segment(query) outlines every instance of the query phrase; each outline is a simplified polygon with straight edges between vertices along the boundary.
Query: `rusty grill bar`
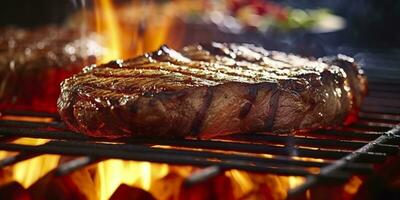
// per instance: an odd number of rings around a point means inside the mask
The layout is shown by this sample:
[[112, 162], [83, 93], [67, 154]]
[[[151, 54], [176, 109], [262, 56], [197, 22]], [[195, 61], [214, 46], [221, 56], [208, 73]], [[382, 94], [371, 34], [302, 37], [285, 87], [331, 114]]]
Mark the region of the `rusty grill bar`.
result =
[[[55, 169], [56, 175], [65, 175], [88, 165], [112, 158], [141, 161], [147, 161], [183, 165], [192, 165], [205, 167], [186, 179], [185, 185], [189, 186], [211, 178], [229, 169], [236, 169], [264, 173], [269, 173], [292, 176], [302, 176], [307, 177], [305, 183], [290, 191], [288, 195], [296, 195], [305, 191], [322, 181], [344, 181], [354, 174], [367, 175], [373, 173], [373, 165], [384, 162], [386, 158], [397, 154], [400, 142], [400, 76], [400, 59], [390, 56], [390, 62], [384, 62], [377, 55], [359, 54], [357, 58], [366, 70], [370, 84], [368, 97], [364, 101], [359, 115], [360, 119], [355, 123], [347, 127], [329, 130], [323, 130], [297, 135], [275, 135], [266, 133], [240, 134], [213, 140], [181, 139], [162, 139], [140, 138], [108, 141], [107, 139], [92, 138], [69, 131], [55, 114], [14, 111], [3, 111], [0, 120], [0, 150], [20, 152], [17, 155], [0, 160], [0, 168], [11, 165], [44, 154], [54, 154], [79, 156], [78, 158], [62, 164]], [[16, 144], [10, 142], [21, 137], [40, 138], [52, 140], [44, 144], [36, 146]], [[52, 119], [50, 123], [8, 120], [3, 116], [23, 116]], [[319, 172], [313, 171], [309, 168], [318, 168]], [[306, 160], [298, 157], [313, 158]], [[385, 76], [389, 71], [391, 75]], [[320, 161], [314, 159], [325, 159]]]

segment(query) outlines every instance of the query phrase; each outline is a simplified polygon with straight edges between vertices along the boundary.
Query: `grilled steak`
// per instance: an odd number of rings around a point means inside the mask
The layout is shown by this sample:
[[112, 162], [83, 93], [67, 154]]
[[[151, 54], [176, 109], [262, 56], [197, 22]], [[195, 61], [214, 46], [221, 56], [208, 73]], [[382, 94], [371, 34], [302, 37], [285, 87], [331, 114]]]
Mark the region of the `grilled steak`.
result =
[[114, 61], [103, 65], [87, 67], [80, 73], [64, 81], [61, 86], [62, 92], [58, 102], [59, 113], [68, 126], [74, 130], [92, 136], [115, 138], [131, 136], [189, 136], [207, 138], [236, 133], [246, 133], [258, 131], [283, 132], [331, 127], [349, 123], [351, 113], [357, 109], [366, 90], [366, 80], [361, 71], [353, 62], [351, 58], [343, 56], [314, 60], [280, 52], [270, 51], [248, 44], [232, 44], [213, 43], [186, 47], [179, 53], [165, 46], [154, 52], [125, 61]]
[[48, 26], [30, 30], [8, 27], [0, 29], [0, 110], [7, 109], [17, 109], [53, 112], [57, 112], [56, 102], [59, 95], [59, 85], [64, 79], [73, 75], [81, 70], [83, 65], [95, 63], [97, 58], [102, 55], [101, 46], [97, 40], [97, 35], [88, 33], [87, 37], [82, 38], [81, 30], [63, 27]]

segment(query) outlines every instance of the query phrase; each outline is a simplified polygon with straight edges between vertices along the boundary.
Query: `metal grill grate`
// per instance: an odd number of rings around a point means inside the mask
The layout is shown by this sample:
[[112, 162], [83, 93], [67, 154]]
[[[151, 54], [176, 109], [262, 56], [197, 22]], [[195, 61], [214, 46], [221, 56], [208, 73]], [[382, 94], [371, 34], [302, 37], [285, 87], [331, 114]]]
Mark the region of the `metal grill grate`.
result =
[[[360, 54], [356, 57], [363, 64], [368, 76], [370, 85], [369, 94], [363, 103], [362, 109], [359, 114], [360, 118], [356, 123], [344, 128], [332, 130], [323, 130], [295, 135], [280, 135], [255, 133], [250, 135], [240, 134], [213, 140], [177, 139], [162, 140], [146, 138], [140, 138], [109, 141], [105, 139], [91, 138], [67, 130], [56, 114], [9, 111], [3, 111], [0, 120], [0, 150], [20, 152], [17, 155], [0, 160], [0, 168], [44, 154], [74, 155], [80, 157], [60, 165], [55, 171], [57, 175], [65, 175], [86, 166], [106, 159], [115, 158], [127, 160], [146, 161], [174, 164], [201, 166], [205, 168], [187, 178], [186, 185], [192, 185], [211, 178], [229, 169], [237, 169], [256, 172], [295, 176], [306, 176], [306, 182], [288, 193], [292, 196], [305, 191], [321, 181], [345, 181], [353, 174], [360, 174], [367, 175], [373, 173], [373, 164], [381, 163], [389, 156], [397, 154], [400, 142], [400, 109], [400, 59], [386, 56], [381, 59], [378, 55]], [[35, 146], [11, 143], [14, 139], [22, 137], [51, 139], [43, 145]], [[49, 122], [36, 122], [32, 119], [45, 119]], [[29, 117], [33, 120], [20, 121], [21, 117]], [[311, 168], [318, 168], [320, 172], [316, 173]], [[298, 159], [304, 157], [313, 159]]]

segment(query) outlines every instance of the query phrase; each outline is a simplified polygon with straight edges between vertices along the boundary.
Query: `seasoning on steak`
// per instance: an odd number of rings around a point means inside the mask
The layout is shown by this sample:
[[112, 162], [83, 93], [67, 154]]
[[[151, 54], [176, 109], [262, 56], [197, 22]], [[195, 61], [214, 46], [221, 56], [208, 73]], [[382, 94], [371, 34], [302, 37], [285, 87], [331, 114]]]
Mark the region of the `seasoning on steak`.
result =
[[358, 109], [362, 98], [366, 92], [366, 78], [351, 58], [340, 55], [336, 57], [315, 60], [275, 51], [270, 51], [248, 44], [232, 44], [212, 43], [203, 45], [195, 45], [186, 47], [179, 53], [165, 46], [154, 52], [125, 61], [114, 61], [103, 65], [87, 67], [80, 73], [64, 81], [61, 86], [62, 92], [58, 102], [59, 113], [68, 126], [74, 130], [92, 136], [113, 138], [133, 136], [187, 136], [207, 138], [229, 134], [267, 131], [272, 132], [285, 132], [332, 127], [348, 123], [352, 112]]
[[93, 33], [86, 33], [86, 37], [82, 37], [82, 33], [79, 29], [75, 29], [64, 27], [46, 26], [31, 30], [9, 27], [0, 28], [0, 110], [9, 109], [42, 111], [51, 112], [57, 112], [56, 102], [59, 95], [59, 84], [66, 78], [71, 76], [81, 70], [83, 65], [91, 64], [96, 62], [96, 58], [99, 58], [103, 53], [98, 37]]

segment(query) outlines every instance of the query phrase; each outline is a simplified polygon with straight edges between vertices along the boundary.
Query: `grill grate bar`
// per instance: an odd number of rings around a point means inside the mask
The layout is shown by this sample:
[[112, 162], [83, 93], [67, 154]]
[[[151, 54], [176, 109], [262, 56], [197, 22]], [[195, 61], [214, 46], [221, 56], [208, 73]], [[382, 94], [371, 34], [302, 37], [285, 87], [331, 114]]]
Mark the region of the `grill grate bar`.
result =
[[368, 112], [372, 112], [385, 114], [400, 115], [400, 108], [396, 107], [389, 107], [373, 106], [365, 106], [361, 108], [361, 111]]
[[183, 185], [186, 187], [190, 187], [197, 184], [204, 182], [213, 178], [220, 174], [224, 171], [221, 167], [217, 165], [213, 165], [202, 169], [192, 174], [184, 180]]
[[97, 156], [84, 156], [70, 161], [62, 164], [55, 169], [55, 175], [60, 176], [64, 176], [69, 174], [84, 167], [103, 161], [104, 159], [96, 157]]
[[[122, 150], [129, 152], [134, 151], [139, 151], [143, 148], [143, 149], [155, 151], [161, 153], [166, 153], [170, 155], [184, 155], [191, 156], [208, 158], [227, 159], [241, 160], [245, 161], [258, 162], [273, 164], [281, 165], [282, 164], [292, 164], [302, 166], [310, 166], [321, 165], [317, 162], [306, 162], [299, 160], [294, 160], [279, 156], [275, 156], [274, 158], [263, 158], [246, 155], [242, 155], [233, 153], [226, 154], [207, 151], [195, 151], [191, 150], [173, 149], [169, 149], [149, 147], [144, 147], [142, 145], [122, 144], [115, 147]], [[81, 143], [78, 145], [87, 146], [92, 145], [96, 145], [96, 148], [107, 149], [112, 148], [115, 146], [111, 144], [100, 144], [96, 143], [96, 144]]]
[[[86, 156], [88, 157], [79, 158], [75, 160], [70, 161], [70, 163], [61, 164], [58, 170], [60, 175], [66, 175], [74, 171], [91, 164], [105, 160], [105, 159], [95, 157], [91, 156]], [[257, 162], [263, 164], [269, 163], [290, 166], [292, 165], [296, 166], [309, 167], [321, 167], [329, 165], [333, 163], [332, 161], [317, 162], [309, 161], [296, 160], [285, 158], [284, 159], [275, 157], [273, 161], [271, 162], [266, 159], [262, 160], [261, 159]], [[373, 168], [372, 164], [358, 163], [348, 163], [347, 165], [343, 166], [343, 170], [349, 172], [360, 174], [370, 174], [373, 172]], [[206, 178], [202, 178], [203, 181]], [[220, 167], [217, 165], [214, 166]], [[207, 172], [209, 171], [204, 171]], [[213, 176], [209, 177], [210, 178]]]
[[38, 117], [42, 117], [47, 118], [45, 117], [52, 118], [55, 120], [59, 120], [60, 118], [58, 114], [56, 113], [39, 112], [23, 110], [2, 110], [1, 113], [3, 116], [6, 115], [21, 116]]
[[[363, 153], [368, 152], [373, 149], [376, 144], [383, 144], [387, 142], [396, 136], [400, 131], [400, 125], [398, 125], [378, 138], [359, 149], [340, 159], [335, 161], [333, 164], [322, 168], [319, 174], [326, 175], [331, 173], [335, 173], [338, 170], [344, 165], [346, 165], [346, 163], [355, 161], [359, 157], [359, 153]], [[295, 196], [302, 193], [306, 192], [306, 190], [312, 187], [321, 181], [318, 177], [319, 176], [311, 176], [307, 177], [306, 182], [295, 188], [289, 191], [288, 196], [294, 197]]]
[[[395, 100], [400, 100], [400, 94], [396, 93], [396, 94], [388, 92], [375, 91], [371, 91], [373, 92], [369, 92], [373, 94], [373, 97], [371, 98], [383, 99], [387, 99], [389, 98]], [[394, 105], [398, 104], [398, 102], [394, 101], [390, 101], [394, 103]], [[377, 105], [379, 105], [379, 102], [377, 102]]]
[[0, 127], [0, 135], [6, 136], [8, 137], [12, 136], [13, 137], [28, 137], [33, 138], [54, 139], [75, 140], [92, 140], [92, 139], [84, 135], [75, 133], [70, 131], [58, 131], [37, 129], [20, 128]]
[[[369, 143], [364, 141], [341, 140], [316, 138], [310, 137], [281, 136], [274, 135], [258, 134], [246, 135], [248, 134], [239, 134], [235, 135], [229, 137], [232, 138], [247, 141], [263, 141], [276, 143], [285, 144], [288, 146], [298, 146], [300, 145], [312, 147], [329, 148], [333, 148], [337, 149], [340, 148], [353, 149], [357, 149]], [[377, 146], [378, 152], [389, 153], [393, 154], [397, 152], [399, 146], [391, 145], [381, 144]]]
[[359, 115], [360, 119], [369, 120], [382, 120], [388, 122], [395, 123], [399, 123], [400, 121], [400, 116], [394, 115], [385, 114], [371, 113], [360, 112]]
[[397, 107], [400, 107], [399, 101], [398, 100], [400, 99], [395, 98], [394, 99], [393, 96], [391, 98], [387, 98], [373, 97], [369, 97], [364, 99], [363, 102], [364, 105], [377, 105], [381, 106], [390, 107], [394, 105]]
[[[225, 171], [216, 165], [214, 165], [202, 169], [192, 174], [188, 177], [185, 179], [184, 183], [186, 186], [190, 186], [195, 185], [210, 179]], [[349, 172], [357, 174], [371, 174], [373, 171], [373, 166], [368, 164], [368, 165], [361, 163], [346, 163], [348, 164], [342, 166], [341, 170], [346, 171], [344, 172]], [[327, 179], [322, 177], [323, 181]]]
[[[120, 145], [106, 144], [74, 142], [74, 143], [63, 141], [58, 142], [54, 141], [44, 145], [36, 146], [9, 144], [0, 144], [0, 149], [7, 150], [26, 150], [26, 148], [30, 147], [30, 151], [36, 152], [39, 147], [38, 152], [44, 152], [40, 148], [45, 148], [51, 145], [52, 153], [56, 153], [61, 150], [63, 154], [73, 154], [76, 152], [75, 147], [84, 148], [90, 152], [83, 151], [78, 154], [89, 155], [93, 149], [100, 150], [106, 150], [123, 151], [129, 154], [129, 153], [133, 152], [145, 154], [150, 153], [162, 154], [171, 156], [184, 156], [196, 158], [213, 158], [221, 160], [237, 160], [243, 162], [250, 162], [254, 164], [277, 166], [290, 166], [313, 167], [322, 167], [330, 164], [332, 162], [314, 162], [310, 161], [296, 160], [285, 157], [276, 156], [272, 158], [264, 158], [230, 154], [225, 154], [210, 152], [194, 152], [185, 150], [165, 149], [159, 149], [141, 145]], [[371, 172], [371, 165], [350, 165], [345, 167], [346, 170], [354, 172], [365, 173]], [[106, 157], [106, 155], [99, 155], [95, 154], [94, 156]]]
[[[174, 164], [183, 165], [208, 166], [213, 165], [218, 165], [225, 169], [236, 169], [256, 172], [271, 173], [285, 175], [304, 176], [312, 174], [308, 170], [297, 167], [285, 167], [285, 168], [273, 166], [269, 166], [262, 163], [252, 162], [241, 160], [228, 159], [217, 161], [212, 161], [206, 158], [197, 157], [193, 157], [183, 154], [172, 154], [167, 151], [153, 151], [149, 150], [145, 151], [128, 151], [115, 148], [111, 149], [102, 148], [100, 152], [98, 148], [92, 148], [89, 146], [85, 146], [64, 142], [50, 142], [43, 145], [36, 146], [13, 144], [0, 144], [0, 149], [4, 150], [15, 151], [22, 150], [37, 153], [72, 155], [84, 155], [94, 157], [101, 157], [114, 158], [126, 160], [147, 161], [153, 162]], [[326, 176], [335, 179], [340, 179], [345, 178], [343, 174], [339, 173], [336, 175], [332, 175]]]
[[[132, 140], [124, 139], [124, 142], [128, 142], [144, 144], [151, 144], [175, 146], [194, 148], [221, 150], [227, 150], [248, 152], [255, 153], [270, 153], [278, 155], [290, 156], [297, 155], [295, 156], [327, 159], [338, 159], [346, 155], [352, 151], [348, 150], [341, 150], [319, 149], [312, 149], [301, 147], [297, 147], [287, 148], [283, 146], [277, 146], [262, 144], [250, 144], [234, 142], [227, 142], [204, 140], [195, 140], [175, 139], [171, 140], [163, 139], [165, 140], [145, 139], [136, 138]], [[21, 137], [28, 137], [52, 139], [58, 139], [77, 140], [84, 141], [93, 139], [77, 133], [65, 131], [31, 130], [33, 129], [15, 128], [0, 128], [0, 134], [3, 135]], [[386, 154], [377, 152], [373, 154], [371, 153], [361, 155], [360, 158], [365, 162], [384, 161]], [[119, 146], [125, 145], [127, 144], [119, 144]]]
[[41, 155], [40, 153], [22, 152], [18, 154], [17, 155], [5, 158], [1, 160], [0, 161], [0, 168], [1, 168], [15, 164], [19, 162], [27, 160], [37, 156]]
[[350, 129], [346, 128], [348, 129], [338, 130], [319, 130], [313, 131], [317, 134], [325, 134], [325, 136], [329, 136], [332, 137], [332, 136], [336, 137], [340, 137], [353, 138], [362, 139], [368, 141], [373, 140], [377, 138], [383, 134], [380, 132], [375, 131], [371, 131], [352, 129]]
[[30, 128], [50, 128], [61, 129], [65, 129], [65, 124], [57, 121], [47, 123], [45, 122], [33, 122], [23, 121], [5, 120], [1, 120], [0, 123], [1, 126], [6, 127], [11, 127]]

